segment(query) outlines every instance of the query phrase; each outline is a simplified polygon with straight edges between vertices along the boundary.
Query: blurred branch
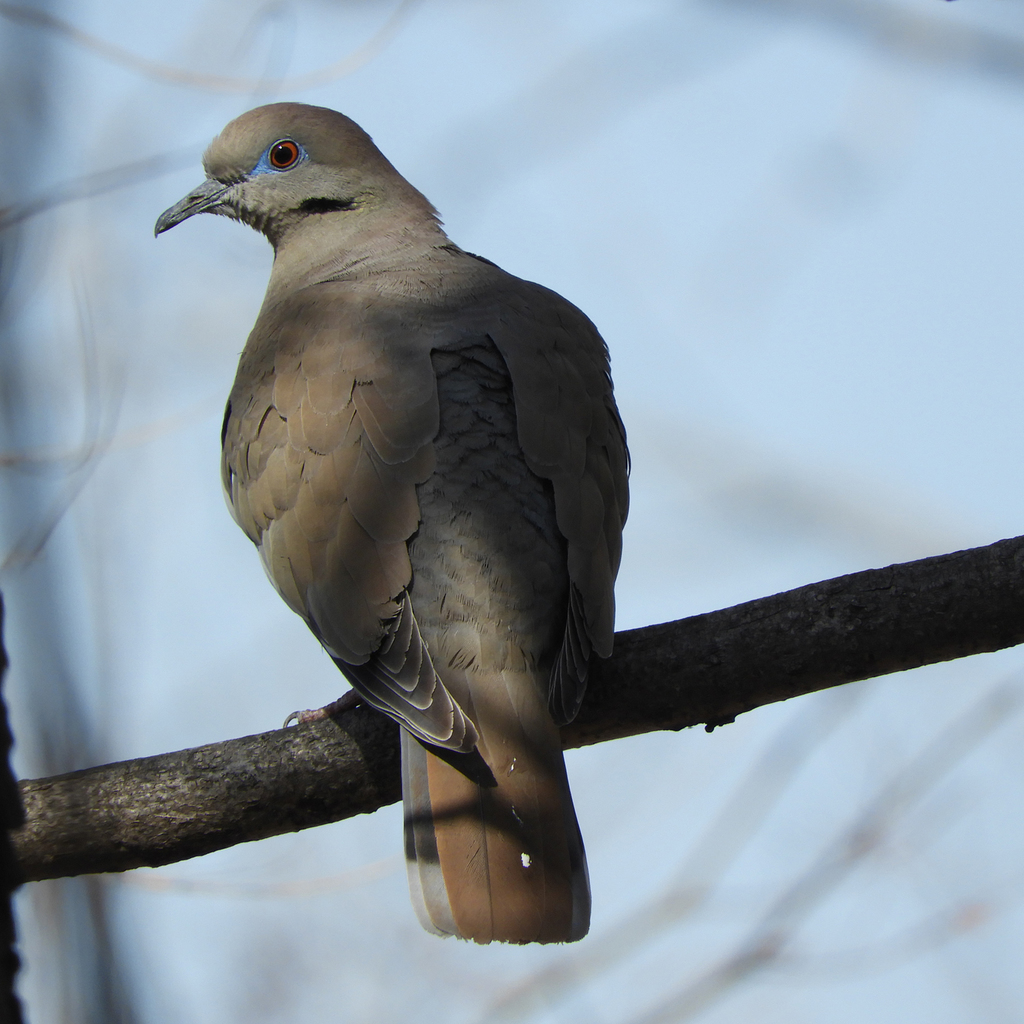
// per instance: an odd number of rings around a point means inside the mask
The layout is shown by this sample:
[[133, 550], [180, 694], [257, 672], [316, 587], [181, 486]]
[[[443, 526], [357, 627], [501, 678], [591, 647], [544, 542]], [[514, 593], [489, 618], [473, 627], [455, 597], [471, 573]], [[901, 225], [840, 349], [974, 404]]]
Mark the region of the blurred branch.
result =
[[[20, 882], [17, 862], [9, 832], [5, 832], [0, 838], [0, 1024], [22, 1024], [23, 1017], [15, 989], [16, 977], [20, 965], [16, 949], [16, 934], [11, 895]], [[14, 775], [9, 764], [9, 753], [14, 741], [9, 725], [5, 702], [0, 696], [0, 825], [6, 831], [21, 825], [25, 818]], [[2, 636], [3, 616], [4, 612], [2, 598], [0, 598], [0, 683], [2, 683], [8, 664]]]
[[834, 730], [847, 718], [865, 692], [863, 688], [836, 691], [833, 702], [813, 704], [787, 723], [764, 753], [752, 765], [706, 831], [699, 837], [670, 884], [653, 899], [633, 909], [608, 929], [508, 987], [480, 1018], [481, 1023], [519, 1020], [552, 1008], [559, 999], [576, 991], [580, 985], [611, 970], [701, 908], [777, 804], [808, 759], [829, 740]]
[[[193, 424], [198, 417], [210, 414], [212, 409], [219, 409], [223, 404], [223, 398], [219, 390], [190, 405], [184, 410], [146, 422], [136, 427], [114, 433], [108, 441], [104, 440], [102, 446], [104, 451], [120, 451], [143, 445], [178, 431]], [[93, 454], [98, 446], [98, 440], [85, 441], [72, 448], [55, 446], [17, 451], [0, 451], [0, 469], [9, 468], [34, 470], [56, 466], [62, 472], [72, 473], [85, 459]]]
[[880, 0], [724, 0], [730, 5], [741, 5], [759, 13], [766, 11], [792, 15], [842, 32], [901, 57], [946, 70], [992, 75], [1024, 83], [1024, 40], [966, 24], [950, 17], [947, 8], [936, 7], [935, 13], [925, 15], [908, 5]]
[[120, 405], [119, 398], [105, 410], [100, 398], [99, 369], [95, 334], [84, 281], [79, 280], [75, 289], [80, 339], [82, 346], [85, 421], [83, 425], [83, 440], [78, 449], [78, 458], [67, 468], [62, 491], [19, 537], [0, 563], [0, 576], [14, 566], [23, 565], [37, 557], [96, 468], [99, 460], [109, 446]]
[[203, 146], [195, 145], [183, 149], [146, 158], [110, 169], [79, 177], [55, 186], [41, 195], [22, 203], [6, 207], [0, 207], [0, 232], [53, 208], [73, 201], [90, 198], [168, 173], [193, 164], [202, 150]]
[[373, 882], [404, 870], [404, 859], [401, 855], [375, 861], [341, 873], [324, 877], [275, 882], [184, 878], [167, 876], [160, 873], [135, 874], [107, 876], [113, 881], [154, 892], [166, 892], [225, 898], [288, 898], [320, 896], [326, 893], [350, 890]]
[[260, 78], [238, 77], [193, 72], [141, 56], [82, 30], [62, 19], [42, 11], [0, 1], [0, 17], [54, 33], [121, 67], [153, 79], [215, 92], [248, 93], [263, 89], [300, 91], [324, 85], [354, 72], [376, 57], [390, 42], [420, 0], [402, 0], [394, 12], [368, 41], [341, 59], [317, 71], [286, 78]]
[[989, 924], [998, 911], [1006, 908], [994, 900], [983, 898], [965, 900], [930, 914], [922, 920], [871, 945], [823, 952], [803, 953], [781, 952], [773, 964], [775, 970], [784, 970], [805, 978], [820, 980], [849, 979], [893, 970], [970, 932]]
[[751, 976], [774, 965], [808, 916], [839, 886], [862, 861], [881, 846], [897, 821], [961, 760], [975, 749], [992, 731], [1020, 710], [1024, 697], [1020, 684], [999, 685], [967, 712], [960, 715], [915, 758], [882, 787], [844, 833], [781, 895], [734, 953], [653, 1010], [630, 1020], [630, 1024], [671, 1024], [692, 1019]]
[[[703, 615], [617, 634], [613, 658], [593, 664], [587, 698], [577, 720], [562, 730], [565, 746], [574, 747], [661, 729], [678, 729], [702, 723], [710, 730], [755, 707], [848, 682], [1024, 643], [1024, 536], [987, 546], [841, 577]], [[401, 797], [397, 724], [361, 706], [336, 718], [178, 752], [107, 765], [22, 784], [29, 822], [14, 834], [17, 856], [26, 880], [165, 864], [248, 841], [370, 812]]]

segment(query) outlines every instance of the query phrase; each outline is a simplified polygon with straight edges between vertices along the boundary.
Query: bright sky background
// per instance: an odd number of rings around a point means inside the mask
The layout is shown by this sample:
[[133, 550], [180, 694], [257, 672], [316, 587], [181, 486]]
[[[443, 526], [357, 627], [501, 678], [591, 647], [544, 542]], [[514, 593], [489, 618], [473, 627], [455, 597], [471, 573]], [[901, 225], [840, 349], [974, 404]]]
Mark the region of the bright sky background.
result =
[[[226, 121], [257, 103], [288, 98], [335, 107], [358, 120], [402, 173], [435, 203], [456, 243], [562, 293], [594, 319], [607, 340], [633, 456], [632, 506], [618, 591], [620, 629], [694, 614], [852, 571], [990, 542], [1023, 533], [1024, 5], [1020, 0], [485, 0], [54, 3], [44, 9], [123, 52], [192, 73], [264, 80], [310, 73], [356, 53], [354, 71], [311, 89], [253, 83], [236, 93], [161, 79], [152, 67], [127, 67], [83, 42], [0, 16], [5, 154], [2, 206], [68, 198], [1, 235], [0, 393], [4, 462], [0, 490], [11, 707], [19, 773], [32, 777], [274, 729], [291, 709], [322, 705], [346, 688], [333, 665], [266, 582], [255, 551], [229, 518], [219, 489], [217, 432], [235, 364], [262, 297], [272, 253], [260, 235], [216, 217], [195, 218], [154, 242], [154, 219], [201, 180], [200, 150]], [[426, 935], [407, 901], [399, 808], [148, 872], [28, 886], [19, 897], [29, 1018], [37, 1024], [231, 1024], [452, 1022], [794, 1024], [1008, 1024], [1024, 1017], [1024, 707], [1024, 657], [1015, 650], [862, 683], [752, 712], [725, 729], [650, 735], [567, 754], [590, 865], [595, 910], [591, 935], [575, 947], [482, 948]], [[795, 885], [808, 899], [782, 918], [779, 954], [742, 979], [718, 974]], [[814, 868], [875, 809], [873, 843], [833, 876]], [[1011, 706], [984, 718], [990, 692], [1006, 682]], [[153, 171], [80, 179], [155, 158]]]

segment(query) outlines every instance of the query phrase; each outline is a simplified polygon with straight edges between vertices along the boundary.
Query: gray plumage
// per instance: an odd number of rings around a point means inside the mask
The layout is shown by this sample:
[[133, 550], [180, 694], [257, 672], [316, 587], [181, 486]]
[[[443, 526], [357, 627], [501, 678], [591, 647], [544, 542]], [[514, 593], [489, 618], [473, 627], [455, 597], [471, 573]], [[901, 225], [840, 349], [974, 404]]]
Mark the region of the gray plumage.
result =
[[[333, 110], [275, 103], [249, 112], [228, 125], [203, 157], [208, 180], [158, 220], [157, 234], [199, 211], [225, 214], [262, 230], [275, 247], [275, 262], [264, 304], [242, 355], [223, 424], [223, 483], [234, 518], [259, 549], [269, 577], [289, 606], [301, 615], [364, 700], [403, 725], [403, 787], [411, 889], [420, 919], [432, 931], [486, 941], [570, 941], [586, 934], [590, 910], [585, 858], [565, 775], [557, 726], [576, 715], [585, 690], [589, 657], [611, 654], [614, 616], [613, 587], [627, 505], [627, 457], [624, 432], [615, 407], [605, 345], [587, 317], [556, 293], [514, 277], [450, 243], [428, 201], [397, 173], [358, 126]], [[475, 758], [482, 757], [492, 778], [482, 778]]]

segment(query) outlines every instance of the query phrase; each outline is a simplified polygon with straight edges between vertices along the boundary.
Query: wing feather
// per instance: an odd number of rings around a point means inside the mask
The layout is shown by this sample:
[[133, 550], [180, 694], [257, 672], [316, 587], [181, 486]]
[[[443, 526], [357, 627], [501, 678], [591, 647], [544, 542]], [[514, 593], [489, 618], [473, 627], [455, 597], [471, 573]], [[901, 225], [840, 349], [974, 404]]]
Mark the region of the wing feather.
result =
[[427, 742], [468, 751], [477, 743], [474, 727], [438, 678], [406, 593], [413, 580], [407, 545], [421, 521], [415, 487], [434, 471], [433, 441], [439, 427], [436, 383], [426, 342], [411, 331], [396, 339], [337, 286], [325, 285], [302, 292], [261, 314], [243, 354], [225, 421], [223, 479], [233, 514], [260, 550], [267, 573], [288, 604], [299, 613], [369, 702], [394, 717]]
[[563, 298], [541, 286], [518, 282], [513, 294], [500, 298], [507, 311], [491, 335], [507, 364], [513, 381], [519, 439], [531, 470], [553, 483], [558, 529], [566, 537], [571, 590], [563, 648], [551, 675], [551, 707], [559, 721], [572, 720], [582, 700], [590, 651], [604, 657], [610, 656], [614, 631], [614, 582], [621, 555], [621, 534], [628, 509], [628, 456], [625, 433], [614, 403], [607, 348], [590, 319]]

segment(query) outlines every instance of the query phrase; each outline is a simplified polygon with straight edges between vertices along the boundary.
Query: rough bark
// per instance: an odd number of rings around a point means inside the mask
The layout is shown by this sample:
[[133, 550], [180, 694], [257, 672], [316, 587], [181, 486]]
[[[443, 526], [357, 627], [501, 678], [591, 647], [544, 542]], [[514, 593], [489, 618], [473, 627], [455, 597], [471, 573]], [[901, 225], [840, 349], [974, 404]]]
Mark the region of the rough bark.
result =
[[[614, 657], [594, 665], [587, 697], [578, 719], [562, 731], [566, 747], [574, 747], [660, 729], [678, 729], [703, 723], [713, 729], [758, 706], [848, 682], [1024, 643], [1024, 536], [975, 549], [848, 575], [711, 613], [617, 634]], [[165, 864], [236, 844], [369, 812], [400, 798], [398, 727], [362, 706], [332, 719], [163, 755], [107, 765], [21, 785], [29, 822], [13, 834], [19, 863], [25, 880]]]
[[[16, 934], [12, 903], [12, 894], [19, 884], [19, 872], [9, 830], [0, 834], [0, 910], [0, 1024], [22, 1024], [23, 1016], [15, 988], [16, 979], [20, 964], [16, 949]], [[4, 830], [15, 829], [23, 824], [25, 817], [15, 777], [8, 760], [13, 741], [4, 701], [0, 695], [0, 824]], [[0, 686], [9, 665], [2, 639], [3, 603], [0, 597]]]

